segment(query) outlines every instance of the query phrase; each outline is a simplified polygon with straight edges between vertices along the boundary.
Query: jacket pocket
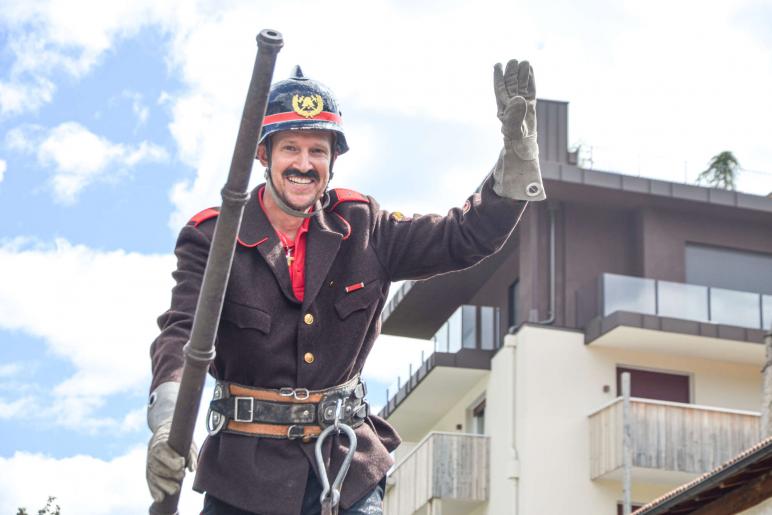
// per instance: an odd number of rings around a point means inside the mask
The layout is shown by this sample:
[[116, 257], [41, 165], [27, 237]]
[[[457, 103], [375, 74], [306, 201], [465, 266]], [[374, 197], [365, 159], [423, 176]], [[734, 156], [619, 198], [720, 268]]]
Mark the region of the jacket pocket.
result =
[[366, 284], [363, 288], [345, 294], [335, 302], [335, 308], [340, 318], [345, 319], [353, 313], [357, 311], [366, 309], [381, 297], [381, 281], [374, 281]]
[[255, 329], [267, 334], [270, 332], [271, 324], [271, 318], [270, 314], [258, 308], [226, 301], [223, 306], [222, 319], [231, 323], [237, 327], [243, 329]]

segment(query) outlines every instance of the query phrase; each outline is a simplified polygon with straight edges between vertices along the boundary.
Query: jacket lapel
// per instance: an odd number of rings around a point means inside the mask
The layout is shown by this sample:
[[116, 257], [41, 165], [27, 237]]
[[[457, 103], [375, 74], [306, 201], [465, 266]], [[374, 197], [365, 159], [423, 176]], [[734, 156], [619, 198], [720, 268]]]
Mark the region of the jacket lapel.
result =
[[287, 261], [285, 253], [277, 234], [260, 205], [258, 196], [261, 186], [257, 186], [253, 191], [246, 205], [239, 232], [238, 244], [244, 247], [256, 248], [274, 275], [281, 290], [290, 301], [298, 302], [292, 290]]
[[308, 306], [314, 301], [328, 273], [340, 247], [343, 235], [335, 230], [329, 223], [329, 214], [323, 210], [319, 215], [313, 217], [307, 237], [305, 277], [305, 292], [303, 306]]

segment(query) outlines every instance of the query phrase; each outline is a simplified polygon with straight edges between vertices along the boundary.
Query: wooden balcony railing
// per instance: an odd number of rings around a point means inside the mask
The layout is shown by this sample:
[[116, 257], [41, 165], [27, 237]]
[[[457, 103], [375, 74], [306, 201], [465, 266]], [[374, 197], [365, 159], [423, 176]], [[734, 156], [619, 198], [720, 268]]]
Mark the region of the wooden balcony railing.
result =
[[[713, 469], [759, 441], [760, 422], [758, 413], [636, 398], [631, 398], [630, 423], [632, 442], [633, 468], [697, 474], [701, 474]], [[623, 403], [620, 397], [589, 416], [590, 428], [590, 466], [592, 479], [608, 477], [623, 467]]]
[[488, 500], [489, 480], [489, 440], [487, 436], [469, 434], [432, 432], [428, 434], [403, 460], [398, 463], [390, 474], [389, 483], [394, 485], [387, 492], [385, 499], [385, 515], [410, 515], [434, 499], [440, 499], [444, 501], [484, 502]]

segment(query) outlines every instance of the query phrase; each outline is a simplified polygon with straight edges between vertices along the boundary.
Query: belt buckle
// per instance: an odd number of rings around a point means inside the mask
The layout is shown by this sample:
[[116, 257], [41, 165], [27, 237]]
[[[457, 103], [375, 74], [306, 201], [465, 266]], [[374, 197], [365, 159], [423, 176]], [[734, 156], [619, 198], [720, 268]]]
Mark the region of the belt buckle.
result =
[[285, 387], [279, 389], [279, 395], [286, 397], [292, 397], [297, 400], [307, 400], [310, 396], [310, 391], [306, 388], [299, 388]]
[[[253, 421], [254, 407], [254, 398], [250, 397], [239, 396], [235, 397], [234, 412], [234, 421], [239, 422], [245, 422], [250, 423]], [[243, 417], [241, 415], [241, 410], [246, 408], [241, 407], [243, 402], [247, 402], [247, 407], [249, 414]]]
[[[287, 430], [287, 439], [292, 440], [297, 439], [305, 436], [304, 430], [303, 426], [297, 425], [290, 425]], [[299, 429], [299, 435], [297, 432]]]

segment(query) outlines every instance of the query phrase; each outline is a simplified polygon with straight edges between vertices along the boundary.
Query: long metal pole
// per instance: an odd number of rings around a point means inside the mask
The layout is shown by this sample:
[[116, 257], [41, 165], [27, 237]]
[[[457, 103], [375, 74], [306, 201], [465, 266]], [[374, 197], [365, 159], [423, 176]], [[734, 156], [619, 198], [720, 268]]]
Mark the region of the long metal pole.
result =
[[[282, 35], [278, 31], [266, 29], [260, 32], [257, 38], [258, 51], [244, 108], [227, 181], [222, 191], [222, 206], [217, 220], [197, 305], [189, 342], [184, 347], [184, 366], [169, 439], [170, 446], [182, 456], [188, 456], [208, 368], [215, 355], [214, 344], [235, 248], [236, 240], [248, 194], [247, 189], [264, 116], [277, 55], [283, 45]], [[167, 496], [162, 503], [153, 503], [148, 512], [152, 515], [176, 515], [179, 498], [179, 493], [173, 496]]]
[[623, 423], [623, 515], [630, 515], [632, 507], [631, 481], [632, 465], [632, 456], [633, 452], [632, 445], [631, 408], [630, 402], [631, 392], [631, 376], [629, 372], [624, 372], [621, 376], [622, 387], [623, 407], [622, 421]]

